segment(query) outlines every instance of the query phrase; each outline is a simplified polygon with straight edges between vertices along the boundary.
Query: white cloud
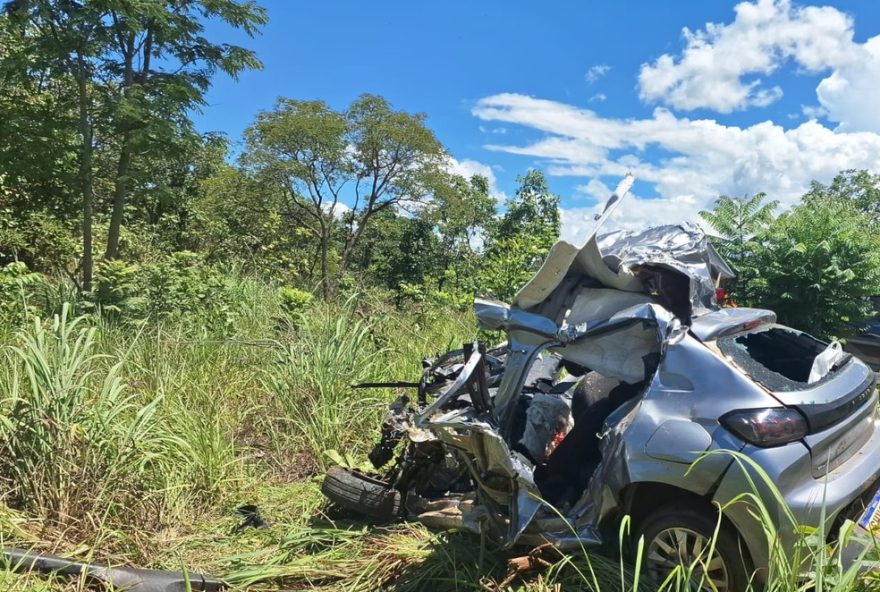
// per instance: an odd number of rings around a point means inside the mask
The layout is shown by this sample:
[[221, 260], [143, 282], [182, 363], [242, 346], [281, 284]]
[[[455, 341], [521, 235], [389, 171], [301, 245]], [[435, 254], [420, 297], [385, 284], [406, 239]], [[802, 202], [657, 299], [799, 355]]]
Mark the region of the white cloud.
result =
[[598, 64], [591, 66], [585, 75], [585, 80], [590, 84], [594, 83], [606, 74], [612, 68], [608, 65], [604, 64]]
[[875, 36], [862, 45], [857, 45], [857, 58], [842, 65], [833, 71], [831, 75], [820, 82], [817, 88], [817, 96], [820, 103], [827, 112], [829, 119], [840, 123], [839, 129], [843, 131], [867, 131], [880, 132], [880, 103], [878, 97], [880, 74], [880, 36]]
[[[655, 109], [651, 118], [637, 119], [602, 118], [592, 111], [557, 102], [508, 93], [483, 98], [473, 109], [474, 115], [485, 121], [521, 125], [542, 132], [542, 138], [529, 145], [491, 145], [489, 149], [543, 159], [549, 174], [582, 176], [613, 185], [626, 171], [633, 171], [637, 179], [652, 184], [660, 199], [631, 199], [616, 216], [633, 223], [657, 223], [685, 219], [695, 220], [699, 210], [709, 206], [719, 194], [742, 195], [763, 191], [786, 206], [796, 202], [814, 178], [827, 183], [839, 170], [851, 168], [880, 169], [880, 135], [866, 132], [836, 132], [815, 121], [807, 121], [789, 131], [769, 120], [746, 128], [722, 125], [711, 119], [694, 120], [677, 116], [662, 108]], [[597, 198], [602, 186], [586, 183], [582, 191]], [[661, 157], [650, 162], [644, 161], [644, 151], [649, 148], [662, 153]], [[570, 225], [582, 211], [569, 210], [565, 217]]]
[[576, 187], [576, 191], [602, 203], [612, 194], [612, 189], [598, 178], [592, 178], [587, 183]]
[[589, 102], [603, 102], [607, 100], [607, 96], [603, 93], [596, 93], [589, 98]]
[[[636, 230], [658, 225], [680, 223], [682, 219], [682, 212], [697, 211], [702, 208], [693, 196], [665, 199], [643, 199], [629, 194], [620, 206], [609, 218], [600, 230], [600, 234], [616, 229]], [[596, 215], [600, 213], [604, 207], [604, 201], [610, 195], [610, 191], [601, 202], [592, 207], [576, 208], [561, 208], [561, 227], [560, 238], [574, 244], [583, 243], [586, 236], [594, 227]]]
[[343, 219], [346, 214], [351, 211], [351, 207], [341, 202], [336, 202], [335, 204], [331, 203], [326, 203], [323, 207], [324, 211], [330, 214], [334, 218], [339, 220]]
[[[828, 111], [824, 107], [820, 106], [802, 105], [801, 110], [802, 114], [809, 119], [818, 119], [823, 118], [828, 116]], [[796, 118], [798, 114], [795, 114], [789, 118]]]
[[498, 189], [496, 176], [491, 166], [474, 160], [468, 159], [460, 161], [454, 158], [450, 157], [448, 167], [450, 172], [461, 176], [468, 179], [475, 175], [479, 175], [484, 177], [488, 180], [489, 186], [489, 195], [499, 202], [503, 202], [507, 199], [507, 195]]
[[[735, 20], [729, 24], [707, 23], [704, 29], [693, 32], [687, 28], [683, 29], [686, 47], [678, 58], [665, 53], [649, 64], [643, 64], [639, 76], [640, 97], [646, 101], [659, 101], [678, 109], [687, 110], [706, 108], [725, 113], [751, 106], [767, 106], [783, 96], [780, 87], [766, 87], [760, 77], [769, 75], [787, 61], [792, 60], [806, 72], [817, 73], [834, 68], [835, 73], [823, 82], [828, 103], [846, 100], [841, 96], [857, 79], [842, 72], [865, 72], [863, 47], [853, 42], [853, 22], [847, 15], [833, 7], [797, 6], [786, 0], [758, 0], [754, 2], [742, 2], [735, 7]], [[823, 105], [827, 106], [821, 89], [818, 96]]]
[[822, 116], [839, 123], [839, 131], [880, 131], [880, 101], [876, 100], [880, 75], [880, 34], [860, 44], [853, 41], [853, 19], [834, 7], [798, 6], [787, 0], [757, 0], [738, 4], [735, 8], [735, 19], [729, 24], [708, 23], [696, 33], [684, 28], [685, 47], [678, 57], [665, 53], [649, 64], [643, 64], [639, 76], [639, 92], [642, 100], [661, 102], [676, 109], [687, 110], [706, 108], [725, 113], [752, 106], [763, 107], [777, 101], [783, 94], [781, 87], [766, 85], [761, 78], [769, 76], [789, 60], [806, 73], [830, 73], [817, 84], [816, 93], [820, 111], [808, 106], [803, 113], [810, 118]]

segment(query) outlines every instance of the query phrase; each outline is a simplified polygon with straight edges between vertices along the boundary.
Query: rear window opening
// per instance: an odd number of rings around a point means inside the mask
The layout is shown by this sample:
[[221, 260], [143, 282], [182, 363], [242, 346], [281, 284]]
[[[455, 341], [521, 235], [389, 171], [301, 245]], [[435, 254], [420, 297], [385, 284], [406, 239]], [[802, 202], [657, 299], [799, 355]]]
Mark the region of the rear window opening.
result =
[[[717, 343], [720, 350], [752, 378], [772, 390], [787, 391], [803, 389], [807, 384], [815, 358], [827, 348], [827, 344], [807, 334], [783, 326], [774, 326], [770, 328], [750, 333], [719, 339]], [[825, 378], [833, 374], [832, 370]]]

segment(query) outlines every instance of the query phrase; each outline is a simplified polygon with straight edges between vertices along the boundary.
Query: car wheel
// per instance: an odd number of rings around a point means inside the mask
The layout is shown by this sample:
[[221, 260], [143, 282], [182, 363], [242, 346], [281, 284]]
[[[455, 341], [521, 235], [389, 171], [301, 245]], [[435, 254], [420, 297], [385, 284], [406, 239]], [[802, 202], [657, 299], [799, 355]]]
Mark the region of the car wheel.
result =
[[729, 592], [744, 592], [747, 587], [751, 570], [737, 535], [723, 523], [719, 529], [712, 556], [708, 555], [711, 539], [715, 532], [717, 520], [711, 511], [679, 505], [670, 505], [655, 510], [642, 521], [634, 541], [644, 536], [644, 548], [642, 562], [643, 572], [660, 584], [678, 566], [682, 567], [682, 575], [686, 574], [692, 565], [691, 582], [686, 589], [694, 591]]
[[399, 516], [401, 511], [401, 497], [399, 492], [383, 481], [356, 470], [335, 466], [328, 470], [321, 487], [322, 492], [330, 501], [339, 506], [376, 521], [389, 521]]

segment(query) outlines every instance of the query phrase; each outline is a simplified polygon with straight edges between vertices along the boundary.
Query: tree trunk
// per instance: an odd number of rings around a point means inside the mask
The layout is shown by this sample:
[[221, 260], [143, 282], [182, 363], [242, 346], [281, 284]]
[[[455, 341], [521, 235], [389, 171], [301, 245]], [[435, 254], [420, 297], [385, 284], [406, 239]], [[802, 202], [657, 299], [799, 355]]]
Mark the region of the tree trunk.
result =
[[[114, 195], [113, 206], [105, 254], [105, 258], [109, 260], [115, 259], [118, 255], [118, 248], [127, 190], [127, 183], [132, 157], [132, 149], [131, 144], [132, 134], [129, 122], [123, 122], [124, 130], [122, 134], [120, 150], [114, 187]], [[124, 64], [121, 102], [124, 106], [129, 94], [129, 90], [134, 83], [134, 59], [135, 49], [132, 40], [130, 40], [121, 47], [124, 52]], [[148, 43], [152, 37], [148, 35]]]
[[110, 261], [118, 256], [118, 248], [126, 196], [128, 175], [131, 163], [131, 132], [127, 130], [123, 132], [114, 189], [114, 196], [112, 213], [108, 233], [107, 245], [105, 253], [105, 258]]
[[88, 89], [86, 77], [84, 60], [81, 54], [78, 58], [78, 71], [77, 75], [79, 107], [79, 124], [81, 139], [81, 147], [79, 173], [82, 198], [82, 229], [83, 241], [82, 282], [81, 289], [86, 292], [91, 291], [93, 270], [92, 238], [93, 202], [93, 179], [92, 168], [93, 136], [91, 123], [89, 118]]
[[328, 301], [333, 292], [334, 286], [331, 285], [331, 280], [329, 270], [328, 254], [329, 248], [329, 234], [326, 230], [326, 228], [322, 228], [321, 245], [321, 269], [322, 291], [324, 299]]

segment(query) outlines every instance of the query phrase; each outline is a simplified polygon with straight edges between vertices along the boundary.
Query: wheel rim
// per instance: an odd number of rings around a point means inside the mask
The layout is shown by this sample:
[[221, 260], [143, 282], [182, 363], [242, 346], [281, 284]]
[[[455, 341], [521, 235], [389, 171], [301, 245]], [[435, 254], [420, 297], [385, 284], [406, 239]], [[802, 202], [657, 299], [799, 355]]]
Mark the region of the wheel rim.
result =
[[661, 531], [650, 541], [645, 558], [645, 570], [659, 582], [663, 581], [675, 567], [681, 566], [684, 577], [692, 564], [694, 567], [688, 589], [694, 592], [708, 591], [713, 592], [729, 592], [729, 566], [715, 547], [711, 559], [708, 555], [710, 539], [688, 528], [676, 527]]

